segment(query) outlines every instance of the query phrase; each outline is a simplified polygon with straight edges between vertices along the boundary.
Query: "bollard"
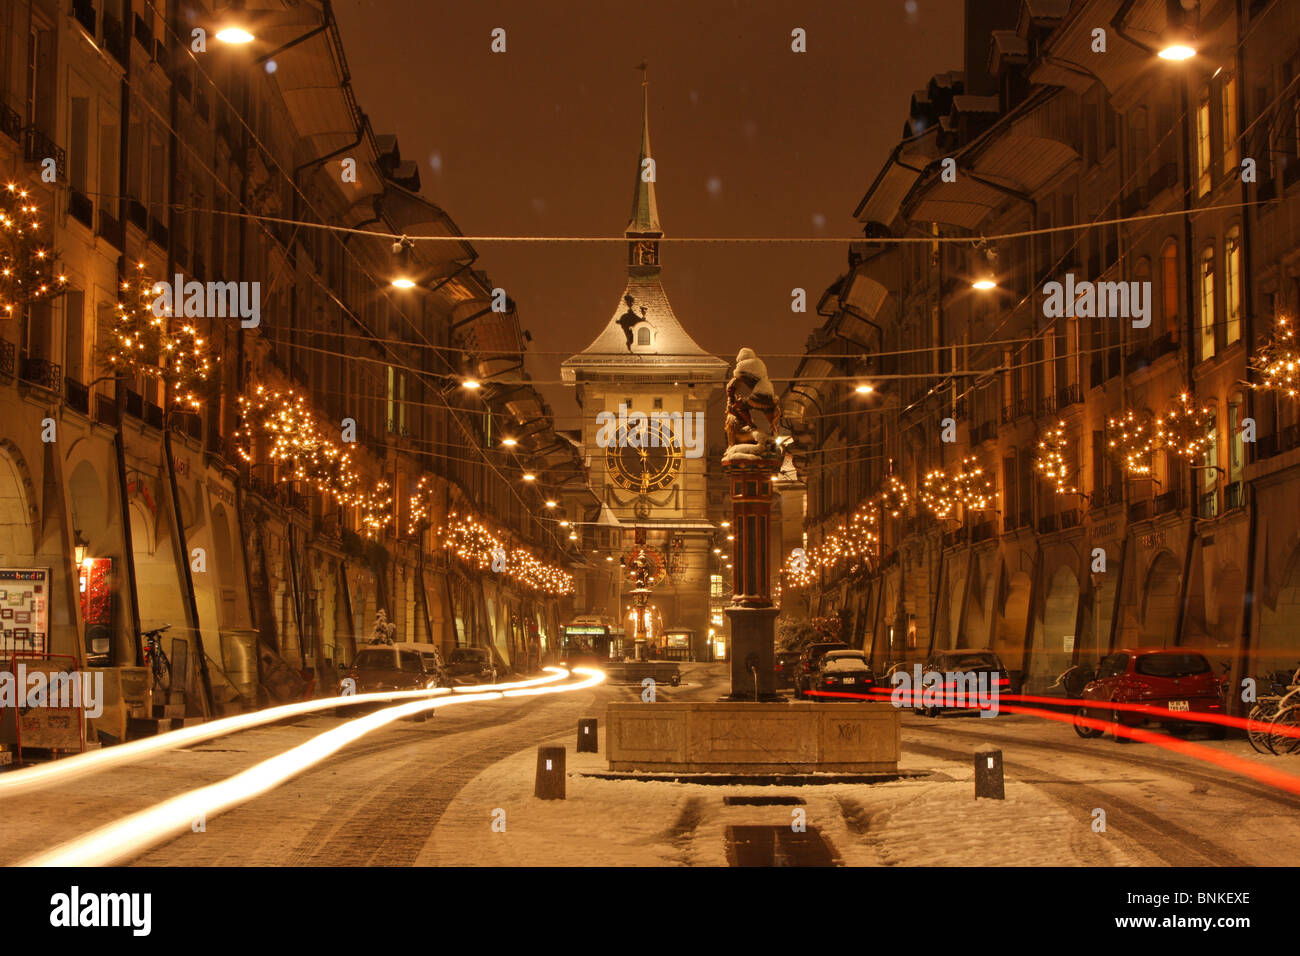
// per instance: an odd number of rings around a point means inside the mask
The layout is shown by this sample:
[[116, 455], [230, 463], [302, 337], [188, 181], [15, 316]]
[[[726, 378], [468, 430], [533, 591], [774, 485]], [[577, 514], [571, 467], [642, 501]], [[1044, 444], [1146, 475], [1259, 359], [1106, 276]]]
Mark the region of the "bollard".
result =
[[1005, 799], [1003, 763], [1002, 751], [988, 745], [974, 752], [975, 790], [975, 798]]
[[596, 718], [580, 718], [578, 722], [578, 734], [576, 752], [581, 753], [598, 753], [598, 722]]
[[542, 799], [565, 799], [566, 774], [565, 765], [566, 752], [563, 746], [540, 746], [538, 750], [535, 791], [535, 797]]

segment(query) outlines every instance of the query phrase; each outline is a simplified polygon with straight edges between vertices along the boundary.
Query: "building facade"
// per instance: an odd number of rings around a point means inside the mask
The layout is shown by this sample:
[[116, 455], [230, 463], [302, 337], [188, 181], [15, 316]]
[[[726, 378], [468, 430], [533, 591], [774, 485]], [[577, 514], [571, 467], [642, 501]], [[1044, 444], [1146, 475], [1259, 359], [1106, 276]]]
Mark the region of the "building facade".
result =
[[[522, 372], [526, 338], [514, 303], [476, 263], [477, 254], [444, 211], [421, 196], [416, 164], [403, 160], [395, 137], [375, 134], [352, 94], [342, 43], [328, 3], [263, 3], [252, 44], [220, 43], [213, 11], [202, 5], [136, 0], [17, 0], [0, 11], [0, 174], [29, 191], [67, 280], [64, 294], [26, 305], [0, 323], [0, 568], [35, 572], [44, 595], [42, 630], [4, 620], [3, 650], [63, 655], [81, 664], [139, 664], [141, 630], [169, 624], [163, 644], [189, 713], [213, 712], [330, 687], [384, 610], [399, 639], [492, 647], [500, 667], [526, 669], [552, 647], [569, 609], [573, 544], [558, 534], [547, 501], [586, 481], [577, 451], [554, 432], [549, 409]], [[198, 309], [192, 324], [216, 370], [199, 401], [181, 407], [171, 397], [167, 359], [125, 369], [105, 362], [124, 332], [121, 304], [145, 278], [236, 287], [257, 305], [256, 314]], [[331, 489], [304, 477], [304, 460], [316, 453], [347, 455], [346, 482]], [[259, 403], [264, 416], [297, 407], [290, 454], [253, 424]], [[34, 585], [0, 589], [36, 601]], [[181, 325], [179, 306], [164, 322], [164, 335]]]
[[[822, 318], [784, 403], [802, 438], [809, 548], [841, 539], [855, 514], [879, 531], [863, 560], [819, 560], [802, 592], [815, 610], [848, 609], [855, 639], [881, 665], [949, 647], [993, 647], [1033, 692], [1047, 687], [1064, 668], [1130, 646], [1186, 646], [1203, 651], [1237, 679], [1295, 665], [1300, 649], [1295, 607], [1300, 579], [1300, 463], [1296, 399], [1263, 370], [1286, 346], [1300, 300], [1297, 9], [1283, 2], [1025, 2], [984, 5], [968, 22], [967, 63], [913, 96], [902, 140], [855, 210], [865, 237], [849, 251], [849, 268], [821, 299]], [[1174, 37], [1188, 38], [1190, 58], [1161, 57]]]

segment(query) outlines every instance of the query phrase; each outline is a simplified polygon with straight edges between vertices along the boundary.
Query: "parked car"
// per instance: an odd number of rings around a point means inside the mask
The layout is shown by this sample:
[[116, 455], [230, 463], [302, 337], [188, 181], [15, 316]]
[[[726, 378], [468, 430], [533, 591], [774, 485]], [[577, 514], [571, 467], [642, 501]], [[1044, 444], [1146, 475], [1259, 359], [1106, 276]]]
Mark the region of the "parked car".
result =
[[[914, 689], [918, 695], [913, 707], [915, 713], [936, 717], [941, 710], [953, 712], [979, 710], [977, 706], [969, 706], [969, 700], [955, 707], [925, 705], [920, 696], [923, 692], [927, 674], [934, 672], [945, 675], [950, 674], [973, 675], [981, 688], [986, 688], [988, 693], [1008, 693], [1011, 688], [1010, 675], [997, 654], [989, 648], [979, 649], [954, 649], [933, 652], [922, 667], [923, 687]], [[946, 686], [945, 677], [939, 686]]]
[[[859, 650], [831, 650], [822, 655], [816, 669], [811, 690], [859, 695], [868, 700], [875, 683], [874, 675], [864, 652]], [[814, 696], [820, 700], [854, 699]]]
[[797, 651], [778, 651], [775, 656], [775, 685], [779, 688], [793, 688], [795, 684], [795, 674], [801, 654]]
[[456, 647], [449, 652], [447, 660], [447, 670], [451, 683], [462, 685], [470, 684], [495, 683], [498, 675], [489, 650], [484, 647]]
[[814, 671], [822, 656], [832, 650], [846, 650], [850, 649], [846, 643], [840, 642], [822, 642], [808, 645], [803, 649], [795, 669], [794, 689], [797, 698], [802, 698], [814, 679]]
[[[1179, 718], [1188, 713], [1221, 714], [1225, 708], [1220, 688], [1222, 682], [1207, 658], [1200, 653], [1178, 649], [1137, 649], [1121, 649], [1104, 658], [1098, 666], [1095, 679], [1082, 690], [1083, 704], [1075, 715], [1105, 722], [1124, 728], [1136, 727], [1151, 721], [1171, 730], [1180, 730], [1198, 723]], [[1149, 713], [1127, 711], [1110, 706], [1117, 703], [1146, 705], [1156, 709]], [[1103, 731], [1075, 722], [1075, 730], [1081, 736], [1087, 738], [1102, 736]], [[1209, 725], [1210, 735], [1221, 738], [1225, 732], [1224, 727]], [[1130, 739], [1118, 731], [1114, 735], [1117, 742], [1126, 742]]]
[[[393, 690], [404, 691], [447, 686], [449, 682], [447, 669], [437, 648], [431, 644], [411, 643], [371, 644], [361, 648], [352, 664], [344, 673], [340, 682], [339, 693], [344, 691], [344, 680], [352, 680], [351, 692], [358, 695]], [[361, 708], [355, 707], [335, 708], [336, 716], [355, 716]], [[434, 713], [430, 711], [416, 716], [417, 720], [426, 719]]]

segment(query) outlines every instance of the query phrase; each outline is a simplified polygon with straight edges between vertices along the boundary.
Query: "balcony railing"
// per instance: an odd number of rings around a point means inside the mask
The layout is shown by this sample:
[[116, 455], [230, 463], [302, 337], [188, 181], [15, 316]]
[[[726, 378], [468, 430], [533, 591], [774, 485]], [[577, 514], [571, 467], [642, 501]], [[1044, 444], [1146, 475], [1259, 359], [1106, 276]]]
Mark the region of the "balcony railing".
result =
[[84, 414], [89, 414], [89, 390], [87, 386], [80, 382], [71, 378], [65, 378], [64, 382], [66, 399], [68, 406]]
[[1082, 390], [1078, 382], [1057, 388], [1057, 406], [1058, 410], [1077, 404], [1082, 403]]
[[1159, 515], [1169, 513], [1177, 510], [1179, 506], [1179, 494], [1176, 490], [1157, 495], [1154, 502], [1154, 514]]
[[1257, 454], [1260, 459], [1272, 457], [1300, 446], [1300, 424], [1294, 424], [1267, 435], [1260, 436], [1257, 445]]
[[996, 438], [997, 428], [995, 421], [990, 420], [983, 423], [973, 430], [970, 438], [971, 444], [975, 445], [990, 441]]
[[1151, 513], [1151, 503], [1150, 499], [1142, 499], [1130, 502], [1127, 513], [1128, 520], [1131, 522], [1137, 522], [1147, 519]]
[[0, 131], [16, 142], [21, 143], [23, 138], [23, 123], [21, 114], [6, 104], [0, 104]]
[[1245, 507], [1245, 488], [1244, 483], [1240, 481], [1236, 481], [1227, 485], [1224, 490], [1224, 499], [1225, 511], [1229, 511]]
[[16, 349], [13, 343], [0, 339], [0, 377], [12, 382], [16, 371]]
[[53, 158], [58, 179], [63, 180], [66, 175], [66, 152], [48, 136], [34, 126], [28, 125], [23, 132], [24, 157], [28, 163], [42, 164], [48, 159]]
[[121, 222], [107, 212], [101, 205], [96, 233], [100, 237], [104, 239], [120, 252], [124, 247], [123, 228]]
[[1212, 518], [1218, 516], [1219, 512], [1218, 501], [1218, 491], [1215, 489], [1201, 494], [1198, 501], [1197, 517], [1206, 518]]
[[1058, 516], [1054, 514], [1042, 515], [1038, 522], [1038, 531], [1042, 534], [1049, 534], [1058, 531]]
[[979, 542], [992, 538], [996, 533], [996, 520], [990, 519], [977, 523], [971, 531], [971, 542]]
[[1008, 424], [1030, 415], [1030, 404], [1029, 399], [1018, 399], [1012, 404], [1004, 407], [1002, 411], [1002, 423]]
[[103, 44], [110, 54], [124, 67], [128, 66], [129, 56], [128, 40], [120, 20], [114, 16], [109, 11], [105, 11], [102, 24], [102, 30]]
[[88, 229], [94, 229], [94, 206], [89, 197], [72, 186], [69, 190], [69, 214], [83, 224]]
[[1078, 509], [1069, 509], [1060, 513], [1059, 518], [1059, 525], [1062, 530], [1078, 527], [1080, 518]]
[[19, 369], [19, 379], [29, 385], [44, 389], [57, 394], [62, 393], [62, 371], [60, 365], [42, 358], [24, 356], [20, 358]]
[[96, 422], [112, 427], [117, 427], [119, 423], [119, 417], [117, 403], [109, 396], [98, 392], [94, 397], [94, 418]]

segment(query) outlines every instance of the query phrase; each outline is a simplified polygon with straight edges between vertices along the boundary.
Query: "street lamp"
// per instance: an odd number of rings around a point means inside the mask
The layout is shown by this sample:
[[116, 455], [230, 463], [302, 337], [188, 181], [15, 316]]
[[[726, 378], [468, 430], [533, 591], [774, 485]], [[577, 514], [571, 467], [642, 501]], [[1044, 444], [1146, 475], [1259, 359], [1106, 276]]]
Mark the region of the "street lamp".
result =
[[75, 563], [80, 566], [85, 560], [89, 543], [79, 530], [74, 530], [74, 553]]
[[478, 380], [471, 378], [467, 378], [461, 382], [461, 386], [467, 390], [473, 391], [481, 388], [481, 384]]
[[871, 394], [874, 390], [873, 386], [866, 384], [861, 384], [855, 387], [855, 392], [858, 394]]
[[252, 42], [255, 38], [253, 34], [239, 26], [227, 25], [216, 32], [215, 36], [219, 41], [232, 45], [243, 45]]

